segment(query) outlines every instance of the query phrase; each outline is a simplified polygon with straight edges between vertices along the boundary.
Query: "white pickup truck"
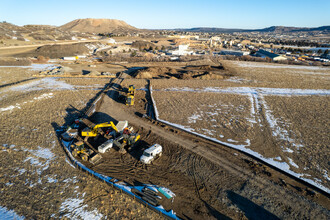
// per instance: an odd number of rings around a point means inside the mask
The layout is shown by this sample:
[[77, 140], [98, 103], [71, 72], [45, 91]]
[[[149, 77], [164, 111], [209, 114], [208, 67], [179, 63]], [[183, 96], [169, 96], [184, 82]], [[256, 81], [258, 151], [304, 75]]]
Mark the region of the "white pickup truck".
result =
[[144, 150], [143, 154], [140, 158], [140, 160], [142, 163], [149, 164], [154, 160], [157, 158], [155, 157], [160, 157], [162, 154], [162, 146], [158, 144], [155, 144], [153, 145], [145, 150]]

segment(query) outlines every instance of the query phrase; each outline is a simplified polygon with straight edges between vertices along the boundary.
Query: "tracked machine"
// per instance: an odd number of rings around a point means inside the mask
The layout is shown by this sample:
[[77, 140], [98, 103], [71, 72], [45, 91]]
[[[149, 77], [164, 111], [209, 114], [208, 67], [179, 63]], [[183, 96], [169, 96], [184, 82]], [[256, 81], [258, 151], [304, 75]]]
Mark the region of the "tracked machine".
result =
[[136, 90], [134, 85], [130, 85], [128, 88], [128, 92], [126, 98], [126, 105], [130, 106], [133, 105], [134, 105], [135, 94]]
[[123, 154], [124, 154], [127, 152], [125, 148], [127, 146], [128, 146], [128, 150], [132, 149], [137, 142], [139, 141], [140, 137], [141, 136], [137, 133], [133, 133], [133, 127], [128, 127], [124, 129], [121, 135], [114, 140], [113, 144], [119, 148], [119, 152]]

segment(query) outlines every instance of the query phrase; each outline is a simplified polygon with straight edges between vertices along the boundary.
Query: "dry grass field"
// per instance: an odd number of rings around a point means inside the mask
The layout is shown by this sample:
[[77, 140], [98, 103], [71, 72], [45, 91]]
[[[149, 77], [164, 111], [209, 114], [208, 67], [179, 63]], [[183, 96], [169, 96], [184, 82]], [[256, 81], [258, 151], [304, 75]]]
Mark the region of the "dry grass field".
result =
[[[128, 107], [110, 97], [106, 97], [99, 120], [104, 120], [103, 116], [107, 113], [109, 118], [114, 117], [118, 120], [129, 120], [134, 126], [139, 128], [143, 141], [150, 143], [160, 142], [165, 148], [163, 157], [151, 167], [130, 172], [132, 166], [136, 166], [136, 160], [128, 156], [109, 155], [113, 159], [108, 163], [116, 169], [100, 171], [131, 182], [140, 172], [139, 180], [146, 182], [153, 180], [156, 184], [168, 184], [179, 196], [171, 206], [186, 207], [192, 206], [187, 210], [180, 210], [179, 215], [213, 217], [220, 216], [243, 220], [254, 213], [250, 209], [246, 210], [239, 205], [238, 199], [248, 206], [253, 205], [262, 211], [261, 216], [289, 218], [297, 217], [324, 218], [329, 214], [322, 206], [315, 203], [317, 197], [309, 196], [309, 200], [300, 200], [289, 186], [285, 188], [269, 180], [268, 186], [280, 193], [275, 195], [271, 191], [263, 189], [265, 183], [259, 180], [267, 177], [268, 169], [262, 166], [253, 167], [258, 176], [252, 181], [248, 175], [243, 177], [198, 155], [198, 148], [192, 152], [166, 139], [167, 132], [160, 137], [145, 121], [140, 125], [142, 119], [135, 116], [147, 113], [148, 100], [147, 89], [148, 81], [152, 87], [152, 93], [160, 118], [190, 131], [213, 138], [226, 145], [255, 155], [280, 168], [327, 190], [330, 188], [327, 153], [329, 114], [329, 69], [317, 67], [310, 68], [242, 62], [225, 61], [223, 65], [232, 75], [217, 80], [145, 79], [137, 79], [130, 77], [122, 82], [121, 88], [133, 84], [137, 88], [135, 106]], [[67, 122], [73, 120], [80, 112], [110, 80], [102, 78], [33, 78], [42, 68], [51, 68], [47, 65], [34, 65], [26, 68], [16, 67], [0, 67], [0, 75], [2, 82], [0, 89], [0, 128], [2, 135], [0, 142], [0, 160], [3, 165], [0, 170], [4, 174], [0, 178], [0, 205], [26, 218], [111, 219], [160, 219], [160, 216], [123, 194], [72, 167], [58, 141], [56, 132], [65, 128]], [[131, 63], [124, 66], [117, 64], [99, 64], [94, 70], [118, 73], [132, 67], [166, 66], [166, 63]], [[208, 153], [223, 154], [236, 161], [234, 165], [246, 169], [252, 164], [245, 157], [238, 153], [233, 154], [222, 149], [213, 149]], [[170, 63], [167, 67], [181, 69], [186, 65], [201, 65], [200, 61], [189, 63]], [[85, 64], [67, 64], [76, 72], [92, 68]], [[118, 162], [123, 163], [123, 168], [127, 168], [126, 173], [118, 168]], [[285, 201], [281, 193], [285, 193], [292, 201]], [[273, 173], [271, 178], [277, 181], [279, 175]], [[172, 133], [179, 139], [183, 132]], [[166, 128], [170, 133], [174, 129]], [[210, 62], [204, 65], [215, 65]]]
[[187, 130], [211, 137], [234, 148], [239, 149], [254, 155], [278, 167], [328, 191], [330, 187], [329, 169], [327, 147], [329, 140], [329, 122], [330, 69], [322, 67], [308, 67], [258, 63], [225, 61], [224, 66], [234, 72], [234, 77], [224, 80], [201, 80], [187, 81], [173, 80], [169, 81], [159, 80], [151, 80], [153, 94], [159, 114], [159, 118], [183, 127]]
[[[71, 79], [39, 78], [34, 80], [0, 88], [0, 128], [1, 132], [0, 149], [0, 159], [1, 163], [0, 172], [4, 175], [0, 175], [0, 205], [10, 210], [14, 210], [17, 214], [29, 219], [59, 218], [76, 219], [101, 219], [108, 218], [112, 219], [125, 218], [129, 219], [138, 218], [159, 219], [159, 215], [147, 209], [124, 194], [120, 193], [116, 190], [78, 170], [71, 165], [57, 139], [56, 131], [68, 120], [68, 113], [72, 117], [77, 114], [77, 110], [82, 109], [109, 80], [99, 79]], [[31, 71], [24, 68], [0, 68], [0, 76], [6, 78], [8, 83], [16, 80], [29, 78], [39, 71]]]

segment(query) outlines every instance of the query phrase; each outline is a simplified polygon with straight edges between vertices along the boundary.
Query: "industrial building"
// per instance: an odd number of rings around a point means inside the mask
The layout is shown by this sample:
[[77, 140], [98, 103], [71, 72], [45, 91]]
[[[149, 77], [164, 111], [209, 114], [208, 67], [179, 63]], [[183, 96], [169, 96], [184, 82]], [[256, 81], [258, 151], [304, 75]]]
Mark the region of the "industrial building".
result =
[[251, 53], [247, 51], [231, 50], [221, 50], [220, 53], [220, 55], [227, 55], [242, 56], [248, 55]]
[[269, 57], [267, 58], [271, 58], [274, 61], [287, 60], [287, 58], [281, 55], [276, 54], [271, 52], [269, 52], [265, 50], [260, 49], [256, 52], [256, 56], [264, 58]]

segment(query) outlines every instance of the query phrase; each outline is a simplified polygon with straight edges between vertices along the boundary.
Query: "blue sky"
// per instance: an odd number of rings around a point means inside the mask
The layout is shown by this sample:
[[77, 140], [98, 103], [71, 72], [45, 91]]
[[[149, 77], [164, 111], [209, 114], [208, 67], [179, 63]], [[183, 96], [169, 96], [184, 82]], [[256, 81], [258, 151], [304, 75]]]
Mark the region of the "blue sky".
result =
[[78, 18], [109, 18], [123, 20], [129, 24], [139, 28], [148, 28], [152, 29], [163, 28], [181, 28], [204, 27], [241, 28], [261, 28], [280, 25], [285, 26], [313, 27], [330, 25], [330, 0], [279, 0], [275, 1], [267, 0], [238, 0], [234, 1], [210, 0], [128, 0], [118, 0], [114, 1], [110, 0], [43, 0], [0, 0], [0, 21], [6, 21], [17, 25], [34, 24], [40, 24], [61, 25]]

